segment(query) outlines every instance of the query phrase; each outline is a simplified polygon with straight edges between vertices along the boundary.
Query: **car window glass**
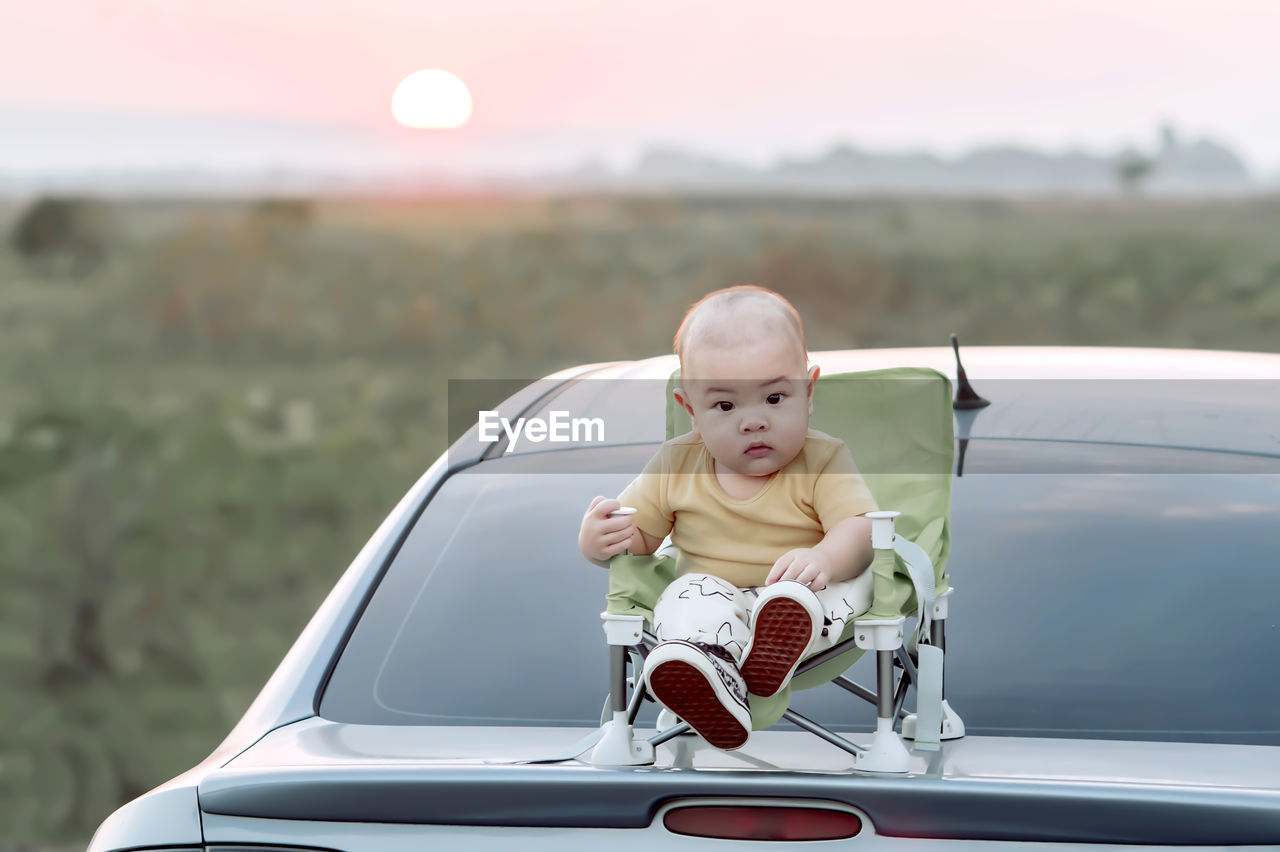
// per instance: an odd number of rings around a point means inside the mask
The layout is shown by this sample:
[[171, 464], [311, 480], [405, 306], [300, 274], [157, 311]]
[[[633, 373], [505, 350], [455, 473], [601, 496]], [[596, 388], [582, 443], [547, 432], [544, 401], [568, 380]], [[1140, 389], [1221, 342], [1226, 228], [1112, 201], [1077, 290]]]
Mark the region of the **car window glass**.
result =
[[[948, 630], [947, 694], [971, 733], [1280, 744], [1280, 680], [1268, 676], [1280, 652], [1274, 602], [1280, 594], [1280, 572], [1273, 570], [1280, 543], [1280, 476], [1260, 474], [1106, 474], [1115, 464], [1102, 460], [1097, 473], [967, 475], [954, 480], [950, 577], [956, 589]], [[582, 559], [575, 543], [580, 519], [593, 494], [617, 494], [631, 477], [618, 472], [620, 451], [638, 468], [655, 448], [647, 446], [499, 458], [450, 477], [428, 505], [376, 590], [343, 652], [321, 701], [321, 715], [334, 720], [382, 724], [511, 725], [596, 725], [607, 690], [607, 654], [599, 619], [607, 586], [606, 573]], [[874, 710], [839, 690], [828, 688], [798, 693], [795, 708], [837, 729], [870, 730]], [[873, 685], [875, 673], [869, 657], [850, 670], [854, 680]]]

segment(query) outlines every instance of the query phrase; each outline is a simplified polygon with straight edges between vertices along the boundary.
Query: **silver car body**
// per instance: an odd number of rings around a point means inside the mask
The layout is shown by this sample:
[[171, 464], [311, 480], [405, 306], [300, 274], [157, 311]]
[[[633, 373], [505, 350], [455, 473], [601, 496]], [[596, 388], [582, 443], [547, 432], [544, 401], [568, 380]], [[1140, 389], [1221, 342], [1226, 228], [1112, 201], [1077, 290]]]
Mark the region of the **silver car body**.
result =
[[[558, 848], [714, 849], [724, 841], [675, 835], [662, 826], [664, 810], [682, 803], [810, 803], [861, 815], [865, 829], [839, 848], [914, 850], [968, 848], [1057, 850], [1093, 847], [1275, 848], [1280, 845], [1280, 745], [970, 734], [933, 753], [913, 753], [913, 768], [904, 776], [853, 772], [848, 755], [795, 729], [757, 732], [746, 750], [725, 754], [687, 736], [661, 745], [653, 767], [602, 768], [577, 760], [529, 763], [570, 753], [591, 728], [356, 724], [324, 718], [318, 710], [336, 660], [387, 566], [438, 489], [454, 471], [503, 453], [500, 443], [461, 453], [461, 440], [423, 475], [355, 558], [240, 722], [203, 763], [114, 812], [99, 828], [90, 852], [150, 847], [187, 848], [262, 844], [343, 850]], [[980, 472], [982, 442], [1048, 441], [1066, 447], [1129, 447], [1133, 458], [1171, 448], [1190, 457], [1210, 453], [1214, 471], [1247, 473], [1247, 493], [1232, 498], [1262, 531], [1246, 557], [1275, 562], [1280, 514], [1280, 399], [1241, 394], [1241, 388], [1275, 389], [1280, 378], [1280, 355], [1194, 351], [1036, 347], [976, 347], [963, 352], [968, 376], [995, 403], [980, 416], [957, 423], [976, 470], [956, 480], [952, 624], [962, 625], [975, 584], [966, 586], [964, 512], [1007, 511], [1016, 520], [1034, 518], [1032, 477], [1011, 477], [999, 492], [981, 491], [1001, 474]], [[1155, 417], [1128, 416], [1120, 403], [1103, 416], [1072, 409], [1066, 382], [1180, 381], [1221, 399], [1187, 399]], [[555, 374], [508, 399], [500, 408], [504, 417], [545, 410], [549, 399], [597, 392], [581, 379], [662, 381], [676, 365], [670, 357], [586, 366]], [[1082, 482], [1076, 501], [1043, 507], [1044, 526], [1092, 520], [1090, 498], [1152, 502], [1136, 522], [1204, 524], [1204, 536], [1216, 536], [1211, 503], [1171, 504], [1138, 475], [1111, 497]], [[824, 373], [894, 366], [928, 366], [955, 376], [951, 349], [935, 348], [812, 353]], [[1204, 631], [1206, 644], [1231, 628], [1231, 614], [1207, 612], [1202, 621], [1164, 623], [1155, 629]], [[652, 443], [662, 415], [657, 412], [618, 443]], [[1261, 656], [1275, 661], [1280, 637], [1271, 624], [1270, 641]], [[1020, 487], [1032, 490], [1006, 506], [991, 502]], [[999, 395], [1016, 388], [1023, 396], [1016, 406]], [[1263, 710], [1280, 730], [1280, 705]], [[1037, 530], [1009, 529], [1034, 544]], [[765, 848], [797, 848], [803, 844], [762, 842]], [[1053, 593], [1037, 606], [1054, 607]]]

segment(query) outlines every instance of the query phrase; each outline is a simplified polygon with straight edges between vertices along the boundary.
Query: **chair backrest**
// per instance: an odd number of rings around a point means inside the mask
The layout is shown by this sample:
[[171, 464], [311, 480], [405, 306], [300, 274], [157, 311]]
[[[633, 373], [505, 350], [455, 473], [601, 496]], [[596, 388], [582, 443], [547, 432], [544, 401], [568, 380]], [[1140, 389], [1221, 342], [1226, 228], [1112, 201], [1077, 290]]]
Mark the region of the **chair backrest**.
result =
[[[845, 441], [880, 508], [902, 512], [896, 523], [896, 532], [923, 548], [933, 563], [937, 593], [946, 591], [945, 568], [950, 549], [949, 521], [954, 439], [951, 384], [947, 376], [930, 369], [905, 367], [819, 376], [814, 387], [814, 411], [809, 426]], [[679, 370], [668, 379], [666, 431], [668, 440], [693, 428], [687, 413], [675, 402], [671, 392], [679, 385]]]
[[[893, 368], [880, 370], [820, 376], [815, 385], [814, 411], [809, 425], [845, 441], [880, 508], [902, 512], [895, 525], [897, 533], [919, 545], [929, 557], [934, 567], [936, 594], [947, 590], [945, 568], [950, 549], [949, 521], [953, 448], [953, 420], [950, 382], [943, 374], [925, 368]], [[607, 611], [613, 614], [640, 615], [652, 621], [652, 608], [662, 590], [675, 578], [674, 559], [664, 557], [619, 555], [611, 561]], [[872, 607], [877, 617], [914, 613], [916, 603], [913, 586], [904, 572], [893, 585], [878, 590]], [[666, 432], [668, 439], [693, 428], [686, 412], [675, 403], [671, 392], [679, 383], [678, 370], [667, 382]]]

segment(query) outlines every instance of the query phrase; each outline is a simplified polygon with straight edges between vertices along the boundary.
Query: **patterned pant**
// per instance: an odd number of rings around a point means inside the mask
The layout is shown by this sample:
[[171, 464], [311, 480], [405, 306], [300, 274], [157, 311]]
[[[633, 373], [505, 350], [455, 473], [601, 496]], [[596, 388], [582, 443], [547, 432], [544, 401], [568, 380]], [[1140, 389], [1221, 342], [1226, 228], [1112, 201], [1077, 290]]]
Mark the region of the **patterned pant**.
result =
[[[739, 588], [713, 575], [693, 573], [680, 576], [666, 588], [655, 605], [655, 634], [660, 641], [677, 639], [721, 645], [739, 662], [750, 637], [749, 618], [762, 587]], [[825, 613], [824, 629], [808, 650], [811, 655], [834, 645], [849, 620], [869, 609], [872, 598], [872, 573], [868, 570], [852, 580], [833, 583], [815, 593]]]

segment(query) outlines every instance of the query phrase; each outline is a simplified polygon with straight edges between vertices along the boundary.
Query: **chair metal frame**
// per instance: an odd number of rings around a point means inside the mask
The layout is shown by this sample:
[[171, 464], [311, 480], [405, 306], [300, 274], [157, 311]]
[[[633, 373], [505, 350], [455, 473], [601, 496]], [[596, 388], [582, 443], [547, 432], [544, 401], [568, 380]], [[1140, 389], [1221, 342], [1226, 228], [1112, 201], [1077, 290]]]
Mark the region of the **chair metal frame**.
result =
[[[918, 602], [915, 628], [909, 642], [904, 645], [906, 616], [877, 620], [855, 618], [854, 635], [831, 648], [804, 660], [794, 673], [797, 677], [857, 647], [876, 652], [877, 685], [873, 691], [839, 674], [830, 683], [876, 706], [877, 720], [871, 746], [859, 745], [788, 707], [781, 717], [852, 755], [855, 769], [873, 772], [908, 772], [911, 758], [904, 740], [911, 739], [917, 752], [937, 751], [941, 741], [964, 736], [963, 722], [945, 701], [943, 675], [948, 605], [953, 587], [935, 598], [932, 566], [921, 548], [894, 535], [893, 526], [899, 512], [881, 511], [867, 514], [872, 520], [872, 546], [877, 552], [892, 551], [920, 569], [910, 571]], [[693, 730], [682, 721], [646, 739], [635, 736], [634, 725], [647, 692], [640, 676], [647, 653], [659, 642], [641, 615], [614, 615], [604, 612], [600, 614], [610, 651], [609, 698], [602, 716], [600, 738], [589, 759], [592, 764], [615, 766], [653, 764], [656, 746]], [[917, 686], [917, 712], [911, 715], [903, 709], [909, 686]], [[898, 721], [902, 721], [902, 734], [894, 732]]]

